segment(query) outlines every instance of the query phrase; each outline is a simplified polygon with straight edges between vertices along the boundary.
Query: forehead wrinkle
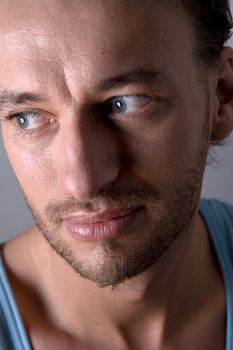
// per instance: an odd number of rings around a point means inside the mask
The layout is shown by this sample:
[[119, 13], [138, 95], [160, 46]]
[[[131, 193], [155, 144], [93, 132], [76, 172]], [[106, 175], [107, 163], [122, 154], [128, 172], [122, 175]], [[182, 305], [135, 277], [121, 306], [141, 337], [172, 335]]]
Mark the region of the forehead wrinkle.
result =
[[[20, 60], [19, 64], [17, 68], [21, 72], [20, 77], [20, 81], [25, 83], [17, 84], [18, 77], [15, 84], [12, 80], [9, 84], [1, 83], [2, 92], [0, 96], [0, 105], [1, 110], [16, 106], [23, 105], [33, 106], [35, 103], [50, 109], [58, 111], [60, 104], [68, 106], [70, 105], [71, 95], [65, 81], [61, 67], [57, 64], [56, 66], [53, 61], [45, 62], [41, 65], [41, 61], [33, 61], [29, 60]], [[37, 69], [33, 69], [36, 65]], [[31, 66], [31, 69], [27, 69]]]
[[[58, 73], [60, 80], [52, 74], [48, 76], [46, 68], [43, 74], [48, 82], [52, 89], [56, 89], [63, 97], [66, 96], [67, 100], [80, 99], [82, 95], [93, 91], [93, 83], [98, 81], [102, 76], [111, 76], [111, 73], [118, 73], [117, 66], [128, 68], [139, 64], [141, 59], [136, 53], [140, 51], [134, 41], [135, 30], [137, 29], [137, 38], [139, 43], [144, 43], [140, 46], [147, 48], [151, 42], [151, 38], [147, 43], [147, 32], [151, 32], [151, 28], [144, 28], [144, 32], [139, 30], [143, 24], [149, 22], [144, 17], [144, 11], [136, 11], [136, 14], [129, 17], [133, 22], [127, 23], [127, 16], [121, 16], [123, 22], [113, 21], [116, 11], [109, 11], [112, 16], [112, 20], [103, 16], [107, 11], [111, 9], [111, 4], [104, 1], [97, 3], [104, 5], [98, 12], [99, 15], [95, 18], [98, 27], [93, 31], [92, 15], [96, 13], [90, 5], [90, 11], [87, 11], [86, 2], [71, 1], [71, 4], [76, 7], [83, 6], [86, 18], [81, 18], [83, 14], [77, 11], [71, 11], [71, 6], [67, 6], [70, 14], [72, 13], [72, 23], [76, 26], [69, 26], [69, 22], [67, 22], [67, 13], [60, 19], [60, 27], [58, 17], [52, 16], [51, 30], [48, 25], [48, 21], [41, 21], [42, 24], [38, 25], [38, 17], [36, 20], [36, 31], [33, 26], [33, 20], [28, 23], [33, 27], [28, 31], [24, 26], [21, 32], [21, 42], [28, 35], [28, 40], [34, 51], [35, 58], [39, 54], [41, 58], [45, 54], [46, 62], [53, 66], [53, 58], [52, 54], [55, 52], [58, 63]], [[154, 52], [158, 41], [168, 42], [169, 38], [164, 39], [166, 28], [163, 30], [163, 23], [158, 22], [155, 28], [157, 33], [152, 43]], [[117, 6], [112, 8], [122, 15], [122, 9]], [[150, 16], [152, 11], [146, 11], [145, 15]], [[71, 41], [65, 40], [69, 33]], [[59, 33], [62, 33], [63, 36], [58, 41]], [[135, 16], [142, 19], [140, 21], [135, 20]], [[69, 29], [67, 32], [63, 29], [67, 26]], [[108, 68], [106, 64], [107, 60], [110, 63]], [[156, 64], [161, 64], [162, 58]], [[91, 1], [87, 1], [87, 4], [91, 5]], [[151, 61], [150, 56], [146, 63]], [[144, 39], [139, 41], [141, 35]], [[45, 30], [40, 30], [40, 27], [45, 28]], [[132, 7], [135, 2], [131, 1]], [[70, 65], [72, 68], [65, 69]], [[114, 46], [115, 41], [118, 45]], [[91, 23], [91, 26], [85, 26]], [[126, 27], [122, 24], [128, 24]], [[38, 43], [36, 37], [38, 34]], [[107, 69], [109, 74], [105, 73]], [[126, 4], [123, 0], [121, 3]], [[85, 32], [80, 31], [85, 29]]]
[[[12, 73], [4, 79], [1, 73], [1, 78], [0, 87], [2, 91], [7, 90], [12, 92], [11, 98], [16, 90], [18, 94], [42, 95], [46, 97], [48, 102], [54, 102], [48, 104], [53, 105], [62, 103], [63, 105], [70, 106], [72, 98], [67, 82], [66, 76], [65, 76], [63, 64], [59, 57], [50, 58], [48, 57], [37, 57], [38, 58], [30, 57], [18, 57], [13, 62], [13, 66], [11, 61], [6, 62], [4, 71], [8, 70]], [[1, 106], [7, 108], [14, 105], [17, 105], [16, 100], [11, 99], [11, 103], [7, 95], [2, 93]], [[32, 103], [39, 102], [47, 102], [44, 97], [44, 101], [31, 98], [27, 101]], [[8, 78], [10, 79], [8, 83]]]
[[[59, 97], [66, 101], [69, 105], [72, 98], [68, 85], [68, 81], [64, 66], [64, 58], [66, 61], [68, 55], [71, 60], [71, 52], [66, 52], [66, 48], [62, 45], [69, 36], [62, 31], [56, 33], [52, 30], [47, 32], [43, 30], [31, 30], [24, 29], [22, 30], [13, 30], [5, 34], [6, 51], [17, 57], [17, 61], [21, 66], [25, 66], [25, 70], [30, 70], [30, 66], [33, 71], [33, 75], [39, 84], [43, 86], [49, 86], [52, 91], [57, 90]], [[60, 35], [63, 35], [62, 41]], [[75, 57], [74, 53], [72, 56]]]

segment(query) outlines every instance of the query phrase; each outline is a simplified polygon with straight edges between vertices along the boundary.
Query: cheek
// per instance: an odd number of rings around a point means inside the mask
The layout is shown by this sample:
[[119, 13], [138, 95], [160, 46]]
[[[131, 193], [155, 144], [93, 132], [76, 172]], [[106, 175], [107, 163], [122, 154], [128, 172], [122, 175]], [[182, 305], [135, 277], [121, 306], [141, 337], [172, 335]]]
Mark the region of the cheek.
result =
[[46, 200], [52, 183], [54, 182], [55, 173], [53, 168], [52, 163], [49, 158], [45, 156], [45, 152], [43, 152], [27, 149], [23, 147], [17, 146], [13, 144], [9, 144], [5, 143], [7, 153], [11, 164], [20, 185], [23, 191], [28, 199], [32, 198], [32, 200], [42, 198]]
[[191, 126], [187, 118], [179, 118], [179, 116], [172, 116], [172, 118], [168, 119], [155, 128], [145, 128], [142, 132], [127, 139], [132, 141], [125, 145], [126, 149], [131, 149], [131, 153], [133, 156], [134, 172], [139, 177], [153, 184], [158, 185], [166, 191], [168, 187], [173, 188], [184, 181], [186, 176], [196, 167], [200, 149], [200, 136], [202, 132], [200, 125]]

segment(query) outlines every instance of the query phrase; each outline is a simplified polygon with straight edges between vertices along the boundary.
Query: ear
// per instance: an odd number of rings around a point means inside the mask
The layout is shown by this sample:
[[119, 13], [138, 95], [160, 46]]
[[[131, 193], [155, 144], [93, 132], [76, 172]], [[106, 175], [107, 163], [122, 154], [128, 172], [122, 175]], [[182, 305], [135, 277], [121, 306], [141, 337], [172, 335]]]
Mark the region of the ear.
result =
[[223, 140], [230, 134], [233, 129], [233, 48], [227, 47], [223, 49], [219, 62], [218, 71], [215, 98], [216, 96], [216, 107], [214, 113], [212, 122], [212, 126], [211, 141], [214, 142]]

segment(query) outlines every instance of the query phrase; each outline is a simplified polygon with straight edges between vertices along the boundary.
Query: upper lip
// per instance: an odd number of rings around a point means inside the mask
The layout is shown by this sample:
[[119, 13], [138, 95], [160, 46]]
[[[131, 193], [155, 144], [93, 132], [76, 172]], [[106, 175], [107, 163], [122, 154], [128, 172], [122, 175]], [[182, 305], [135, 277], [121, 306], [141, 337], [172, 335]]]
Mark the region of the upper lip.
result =
[[65, 221], [73, 221], [78, 224], [79, 223], [86, 223], [88, 224], [104, 222], [113, 220], [122, 217], [126, 216], [131, 214], [139, 208], [137, 207], [133, 208], [117, 209], [109, 209], [102, 211], [94, 213], [95, 212], [83, 212], [70, 214], [68, 217], [64, 218]]

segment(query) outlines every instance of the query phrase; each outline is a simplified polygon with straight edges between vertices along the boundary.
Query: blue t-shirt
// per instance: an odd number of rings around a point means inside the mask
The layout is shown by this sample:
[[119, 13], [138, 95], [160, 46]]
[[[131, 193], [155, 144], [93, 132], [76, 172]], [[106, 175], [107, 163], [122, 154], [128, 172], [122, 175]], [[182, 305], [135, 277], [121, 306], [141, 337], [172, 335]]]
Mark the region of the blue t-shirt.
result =
[[217, 200], [202, 200], [200, 204], [200, 212], [208, 228], [209, 234], [212, 241], [222, 274], [226, 291], [227, 309], [226, 332], [226, 350], [233, 350], [233, 205], [221, 202]]
[[[227, 307], [226, 345], [226, 350], [233, 350], [233, 335], [232, 331], [233, 323], [233, 206], [216, 200], [201, 200], [200, 205], [200, 212], [208, 228], [209, 232], [222, 272], [226, 291]], [[10, 286], [1, 256], [0, 256], [0, 350], [32, 350], [31, 346]]]

